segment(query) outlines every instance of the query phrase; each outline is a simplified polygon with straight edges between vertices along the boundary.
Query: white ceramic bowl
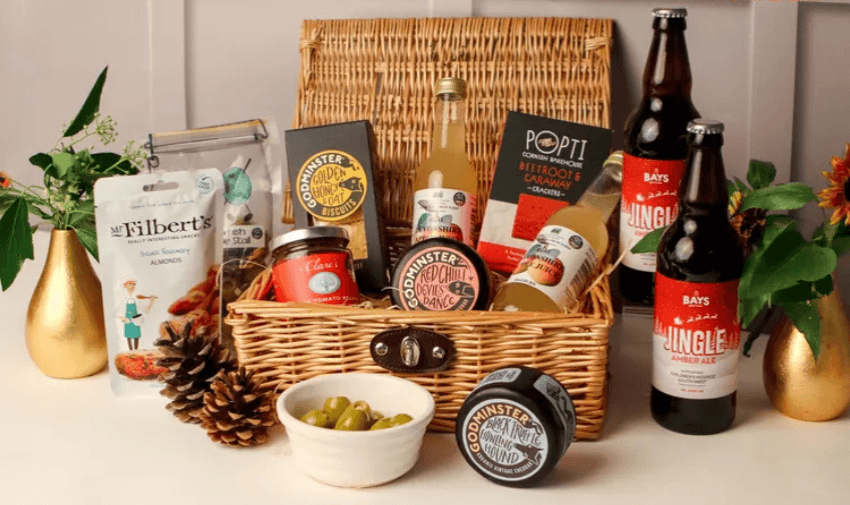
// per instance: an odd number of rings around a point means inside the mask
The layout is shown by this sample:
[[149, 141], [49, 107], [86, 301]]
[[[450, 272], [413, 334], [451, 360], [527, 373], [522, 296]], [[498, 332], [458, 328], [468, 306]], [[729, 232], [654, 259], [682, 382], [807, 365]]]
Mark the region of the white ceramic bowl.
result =
[[[292, 386], [279, 397], [276, 405], [278, 416], [286, 429], [297, 466], [314, 479], [325, 484], [342, 487], [365, 487], [381, 485], [400, 477], [412, 468], [417, 461], [424, 433], [434, 414], [435, 404], [431, 394], [419, 385], [401, 378], [383, 374], [346, 373], [319, 376]], [[300, 421], [300, 417], [311, 410], [321, 408], [325, 399], [334, 396], [346, 396], [352, 401], [364, 400], [375, 410], [389, 416], [406, 412], [413, 420], [401, 426], [376, 431], [340, 431], [312, 426]]]

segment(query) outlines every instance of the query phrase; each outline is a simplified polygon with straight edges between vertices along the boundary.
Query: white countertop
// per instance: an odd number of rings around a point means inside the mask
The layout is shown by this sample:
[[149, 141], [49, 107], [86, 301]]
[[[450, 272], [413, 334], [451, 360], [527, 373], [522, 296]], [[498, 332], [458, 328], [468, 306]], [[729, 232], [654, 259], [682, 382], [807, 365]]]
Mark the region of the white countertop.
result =
[[46, 256], [48, 233], [40, 230], [36, 237], [36, 260], [27, 262], [15, 284], [0, 296], [0, 319], [2, 323], [0, 380], [5, 392], [0, 399], [0, 503], [103, 504], [200, 503], [245, 504], [350, 504], [513, 503], [556, 504], [731, 503], [850, 504], [850, 414], [829, 423], [810, 423], [788, 419], [771, 408], [761, 381], [761, 360], [766, 338], [758, 340], [751, 359], [742, 358], [737, 420], [726, 433], [703, 437], [674, 434], [656, 425], [649, 413], [650, 369], [650, 319], [631, 316], [618, 320], [611, 334], [612, 351], [609, 414], [601, 441], [573, 443], [546, 484], [533, 489], [515, 489], [494, 485], [469, 468], [457, 450], [453, 435], [426, 434], [420, 459], [412, 471], [399, 480], [378, 488], [355, 490], [328, 487], [303, 476], [294, 465], [285, 431], [275, 426], [269, 444], [251, 449], [234, 449], [212, 443], [200, 426], [182, 424], [163, 408], [165, 400], [136, 400], [116, 398], [111, 392], [106, 371], [89, 378], [73, 380], [52, 379], [41, 374], [29, 358], [24, 339], [24, 319], [28, 302]]

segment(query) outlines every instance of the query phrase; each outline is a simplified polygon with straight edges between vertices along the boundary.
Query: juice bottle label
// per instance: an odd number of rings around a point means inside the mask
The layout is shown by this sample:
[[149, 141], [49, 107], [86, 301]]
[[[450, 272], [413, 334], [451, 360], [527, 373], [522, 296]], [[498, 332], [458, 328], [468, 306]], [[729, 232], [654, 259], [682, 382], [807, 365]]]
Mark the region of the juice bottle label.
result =
[[[685, 170], [685, 160], [657, 160], [641, 158], [624, 154], [623, 164], [622, 199], [620, 222], [620, 253], [632, 248], [640, 239], [655, 229], [669, 225], [677, 215], [678, 207], [678, 191], [680, 182]], [[634, 254], [627, 251], [622, 262], [627, 267], [640, 271], [654, 272], [656, 268], [656, 257], [655, 253]]]
[[674, 397], [692, 399], [710, 399], [726, 396], [736, 391], [740, 338], [740, 324], [737, 316], [738, 280], [715, 283], [697, 283], [675, 280], [661, 274], [655, 273], [656, 289], [653, 340], [653, 364], [652, 383], [655, 388]]
[[277, 302], [308, 302], [343, 305], [360, 304], [359, 290], [355, 280], [353, 266], [349, 256], [344, 252], [329, 252], [302, 256], [297, 258], [276, 262], [273, 268], [274, 287]]
[[473, 247], [472, 225], [476, 204], [476, 196], [463, 191], [446, 188], [429, 188], [416, 191], [414, 195], [413, 228], [412, 244], [426, 239], [439, 237], [454, 239]]
[[584, 237], [566, 227], [550, 225], [542, 229], [507, 282], [525, 284], [536, 288], [547, 296], [562, 309], [568, 309], [589, 283], [598, 263], [595, 251]]

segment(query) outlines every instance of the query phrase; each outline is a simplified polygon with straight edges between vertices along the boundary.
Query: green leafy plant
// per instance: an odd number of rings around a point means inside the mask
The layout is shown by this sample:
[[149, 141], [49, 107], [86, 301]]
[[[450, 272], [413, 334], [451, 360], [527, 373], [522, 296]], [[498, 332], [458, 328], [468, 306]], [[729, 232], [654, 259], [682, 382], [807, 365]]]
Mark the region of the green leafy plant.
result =
[[[797, 222], [792, 216], [770, 212], [796, 210], [819, 198], [810, 187], [801, 183], [773, 184], [776, 174], [774, 164], [751, 160], [748, 169], [747, 184], [736, 178], [728, 183], [730, 221], [738, 232], [746, 258], [738, 290], [739, 302], [738, 313], [744, 326], [748, 326], [765, 307], [779, 306], [805, 336], [815, 359], [820, 351], [820, 320], [814, 300], [833, 291], [832, 273], [837, 265], [837, 257], [850, 250], [850, 234], [847, 222], [842, 221], [841, 205], [847, 205], [845, 189], [849, 175], [826, 175], [837, 189], [828, 188], [821, 192], [822, 207], [838, 207], [832, 219], [825, 219], [809, 241], [805, 240], [797, 228]], [[645, 236], [631, 251], [637, 253], [655, 253], [665, 228], [660, 228]], [[752, 332], [744, 347], [744, 353], [748, 354], [754, 340], [759, 336], [759, 332]], [[850, 166], [850, 144], [846, 163]], [[835, 157], [833, 164], [838, 173], [839, 169]], [[840, 190], [840, 199], [834, 194]]]
[[0, 173], [0, 210], [6, 209], [0, 218], [0, 282], [4, 291], [13, 283], [25, 260], [34, 258], [33, 234], [37, 228], [29, 225], [29, 213], [50, 223], [57, 229], [74, 230], [81, 244], [98, 260], [98, 255], [94, 213], [93, 189], [95, 181], [102, 177], [137, 173], [145, 156], [141, 148], [130, 141], [123, 149], [122, 154], [107, 152], [92, 153], [94, 146], [80, 148], [83, 142], [97, 139], [104, 146], [113, 142], [117, 136], [116, 123], [110, 116], [102, 117], [99, 112], [100, 101], [108, 67], [101, 72], [79, 112], [70, 124], [63, 127], [60, 137], [50, 151], [38, 153], [29, 158], [29, 162], [43, 171], [43, 186], [28, 186], [15, 181], [6, 174]]

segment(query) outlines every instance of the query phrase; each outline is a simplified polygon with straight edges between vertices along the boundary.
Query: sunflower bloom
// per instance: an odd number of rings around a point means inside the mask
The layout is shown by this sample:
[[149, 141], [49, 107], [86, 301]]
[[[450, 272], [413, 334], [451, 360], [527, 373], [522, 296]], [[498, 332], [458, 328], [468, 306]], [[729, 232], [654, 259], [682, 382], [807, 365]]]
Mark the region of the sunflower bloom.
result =
[[738, 211], [740, 209], [743, 198], [743, 194], [740, 190], [736, 190], [729, 198], [729, 204], [728, 211], [730, 216], [734, 216]]
[[835, 224], [844, 219], [846, 225], [850, 226], [850, 143], [846, 143], [845, 154], [843, 158], [836, 156], [832, 158], [832, 172], [822, 172], [829, 182], [830, 186], [822, 190], [817, 196], [822, 200], [819, 204], [820, 207], [835, 209], [830, 220], [830, 224]]
[[5, 173], [4, 172], [0, 172], [0, 188], [5, 188], [3, 189], [10, 187], [12, 181], [10, 177]]

